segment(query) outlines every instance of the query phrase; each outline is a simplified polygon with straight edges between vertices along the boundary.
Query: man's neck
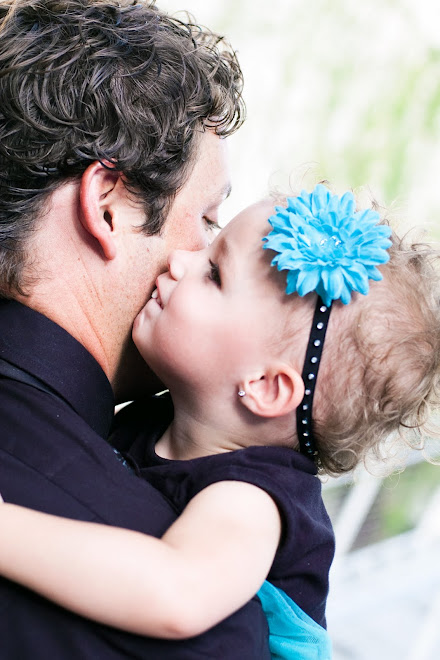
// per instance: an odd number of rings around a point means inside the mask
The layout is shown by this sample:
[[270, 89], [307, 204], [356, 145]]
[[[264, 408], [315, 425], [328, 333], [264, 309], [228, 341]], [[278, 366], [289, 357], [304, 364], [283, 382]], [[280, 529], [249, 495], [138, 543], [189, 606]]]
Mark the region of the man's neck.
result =
[[[59, 280], [53, 288], [48, 281], [41, 286], [37, 285], [29, 295], [18, 300], [22, 303], [40, 313], [59, 325], [84, 346], [100, 365], [110, 382], [113, 382], [117, 370], [122, 339], [119, 344], [118, 351], [111, 345], [110, 337], [102, 334], [99, 329], [106, 328], [105, 318], [99, 319], [97, 315], [90, 314], [90, 300], [86, 305], [71, 287], [63, 287]], [[96, 308], [103, 312], [98, 303]]]

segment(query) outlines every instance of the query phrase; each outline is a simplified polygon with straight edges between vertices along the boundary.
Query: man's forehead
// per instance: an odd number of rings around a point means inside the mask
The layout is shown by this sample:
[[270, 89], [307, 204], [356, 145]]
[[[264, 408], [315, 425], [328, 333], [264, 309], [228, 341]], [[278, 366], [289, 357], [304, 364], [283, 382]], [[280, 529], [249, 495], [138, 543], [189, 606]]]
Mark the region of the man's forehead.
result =
[[186, 191], [191, 190], [191, 194], [196, 194], [199, 198], [203, 197], [208, 201], [212, 200], [212, 203], [221, 203], [230, 194], [231, 188], [228, 155], [226, 145], [227, 140], [218, 136], [212, 130], [206, 130], [200, 137], [193, 164], [187, 179], [179, 191], [178, 196], [183, 195]]

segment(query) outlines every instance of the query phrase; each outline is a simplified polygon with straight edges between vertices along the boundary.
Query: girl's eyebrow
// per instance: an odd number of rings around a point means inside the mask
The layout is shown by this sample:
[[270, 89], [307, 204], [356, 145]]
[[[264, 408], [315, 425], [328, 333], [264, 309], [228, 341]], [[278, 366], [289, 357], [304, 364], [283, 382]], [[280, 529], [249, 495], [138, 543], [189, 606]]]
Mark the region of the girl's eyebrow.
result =
[[220, 233], [217, 240], [217, 245], [216, 256], [222, 280], [227, 280], [228, 276], [232, 276], [234, 271], [234, 265], [233, 252], [227, 239]]

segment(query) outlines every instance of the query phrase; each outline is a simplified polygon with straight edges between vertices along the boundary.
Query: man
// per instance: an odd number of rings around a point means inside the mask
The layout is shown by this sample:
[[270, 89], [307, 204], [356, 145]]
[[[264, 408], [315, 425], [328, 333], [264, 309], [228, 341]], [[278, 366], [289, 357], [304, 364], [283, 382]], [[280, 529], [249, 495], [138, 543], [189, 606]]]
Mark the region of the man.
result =
[[[149, 2], [113, 0], [4, 0], [0, 5], [0, 289], [0, 486], [4, 499], [59, 515], [122, 526], [160, 536], [176, 516], [164, 497], [125, 468], [107, 442], [115, 402], [154, 386], [131, 343], [131, 324], [154, 287], [155, 278], [166, 266], [167, 255], [172, 248], [198, 249], [207, 242], [207, 233], [229, 188], [224, 138], [242, 122], [240, 70], [232, 52], [213, 35], [165, 16]], [[238, 613], [222, 629], [179, 644], [133, 636], [81, 619], [2, 579], [0, 586], [0, 655], [1, 659], [78, 658], [266, 658], [265, 626], [257, 600]], [[232, 632], [237, 648], [227, 641]]]

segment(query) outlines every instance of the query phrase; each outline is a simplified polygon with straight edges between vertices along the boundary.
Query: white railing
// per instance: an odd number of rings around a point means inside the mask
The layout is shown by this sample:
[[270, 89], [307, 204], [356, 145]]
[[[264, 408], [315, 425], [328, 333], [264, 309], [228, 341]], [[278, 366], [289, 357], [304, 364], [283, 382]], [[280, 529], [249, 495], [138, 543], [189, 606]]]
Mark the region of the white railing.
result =
[[[347, 478], [331, 479], [323, 485], [324, 499], [331, 501], [332, 489], [344, 486], [347, 490], [337, 511], [330, 514], [334, 523], [337, 551], [331, 573], [331, 587], [328, 605], [328, 618], [329, 630], [334, 642], [334, 660], [439, 660], [440, 651], [440, 470], [439, 466], [439, 486], [433, 489], [426, 502], [423, 514], [415, 528], [409, 532], [352, 551], [353, 545], [369, 516], [385, 479], [373, 476], [365, 470], [357, 471], [354, 482]], [[408, 463], [412, 464], [425, 460], [419, 452], [413, 452]]]

